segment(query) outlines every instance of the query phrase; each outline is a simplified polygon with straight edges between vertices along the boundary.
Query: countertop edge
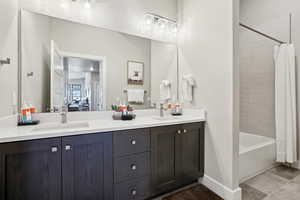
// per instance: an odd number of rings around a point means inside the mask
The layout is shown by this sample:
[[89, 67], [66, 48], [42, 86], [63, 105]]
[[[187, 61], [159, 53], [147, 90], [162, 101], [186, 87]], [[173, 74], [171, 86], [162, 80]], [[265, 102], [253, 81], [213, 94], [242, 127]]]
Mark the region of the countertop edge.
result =
[[79, 129], [81, 130], [76, 131], [72, 130], [73, 131], [65, 130], [61, 132], [51, 132], [53, 133], [45, 132], [38, 133], [36, 134], [24, 135], [8, 137], [1, 137], [0, 135], [0, 144], [6, 143], [17, 142], [34, 140], [43, 139], [62, 137], [74, 136], [91, 134], [98, 133], [103, 133], [119, 131], [137, 129], [150, 128], [164, 126], [174, 125], [178, 124], [178, 125], [182, 124], [195, 123], [205, 122], [207, 120], [198, 118], [199, 119], [194, 119], [167, 121], [163, 121], [155, 123], [150, 124], [144, 123], [137, 125], [136, 124], [132, 125], [128, 125], [128, 124], [123, 126], [99, 128], [89, 128], [85, 130]]

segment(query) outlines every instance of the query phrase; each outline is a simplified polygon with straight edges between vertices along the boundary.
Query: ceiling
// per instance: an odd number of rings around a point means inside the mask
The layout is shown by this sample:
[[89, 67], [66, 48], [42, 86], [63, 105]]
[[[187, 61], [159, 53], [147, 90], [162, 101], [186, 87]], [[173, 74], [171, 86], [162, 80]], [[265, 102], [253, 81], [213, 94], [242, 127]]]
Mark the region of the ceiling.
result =
[[69, 68], [69, 72], [99, 72], [99, 65], [100, 65], [99, 61], [98, 61], [87, 59], [72, 57], [69, 57], [65, 58], [68, 64]]

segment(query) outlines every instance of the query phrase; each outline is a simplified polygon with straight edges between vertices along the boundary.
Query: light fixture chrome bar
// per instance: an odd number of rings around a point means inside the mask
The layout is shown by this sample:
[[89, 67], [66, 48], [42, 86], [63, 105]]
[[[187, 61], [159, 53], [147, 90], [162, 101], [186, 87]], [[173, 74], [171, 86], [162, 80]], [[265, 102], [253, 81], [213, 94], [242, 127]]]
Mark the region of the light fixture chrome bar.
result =
[[177, 20], [171, 19], [167, 17], [162, 16], [157, 14], [151, 13], [147, 13], [145, 14], [151, 15], [158, 18], [164, 19], [170, 21], [174, 23], [177, 23]]

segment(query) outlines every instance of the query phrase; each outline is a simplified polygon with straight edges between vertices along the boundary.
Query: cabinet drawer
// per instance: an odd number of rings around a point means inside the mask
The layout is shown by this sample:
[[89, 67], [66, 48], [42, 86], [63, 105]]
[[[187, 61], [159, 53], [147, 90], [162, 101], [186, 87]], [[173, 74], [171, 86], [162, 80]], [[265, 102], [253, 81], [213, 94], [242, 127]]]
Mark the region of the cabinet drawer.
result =
[[144, 152], [149, 151], [150, 147], [150, 130], [148, 129], [138, 129], [136, 130], [132, 130], [116, 132], [114, 134], [114, 156], [121, 156]]
[[116, 158], [114, 164], [114, 179], [115, 183], [119, 183], [125, 181], [142, 177], [150, 175], [150, 154], [148, 153], [140, 153], [142, 154], [137, 154], [135, 155], [122, 157], [120, 158]]
[[115, 200], [143, 200], [149, 198], [151, 194], [150, 190], [150, 179], [149, 177], [145, 177], [143, 178], [125, 182], [115, 185]]

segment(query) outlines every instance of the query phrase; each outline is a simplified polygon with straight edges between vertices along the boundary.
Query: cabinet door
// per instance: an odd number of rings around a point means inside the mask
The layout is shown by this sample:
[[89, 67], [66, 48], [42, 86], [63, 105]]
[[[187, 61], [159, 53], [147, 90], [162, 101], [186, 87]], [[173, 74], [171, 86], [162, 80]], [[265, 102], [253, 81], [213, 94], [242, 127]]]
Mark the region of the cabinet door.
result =
[[204, 172], [204, 123], [194, 123], [192, 124], [186, 124], [182, 126], [182, 130], [180, 136], [180, 144], [176, 150], [176, 154], [180, 154], [180, 159], [176, 165], [180, 170], [181, 184], [187, 184], [197, 180], [199, 177], [203, 176]]
[[178, 159], [175, 153], [175, 151], [177, 140], [177, 132], [180, 127], [178, 126], [168, 126], [164, 127], [151, 128], [151, 161], [152, 179], [151, 183], [154, 196], [164, 192], [174, 189], [178, 184], [177, 180], [177, 176], [178, 170], [175, 165], [176, 159]]
[[79, 136], [65, 137], [62, 140], [62, 160], [63, 192], [63, 200], [113, 200], [113, 177], [112, 154], [112, 134], [108, 133], [100, 133], [98, 134], [92, 134]]
[[2, 144], [0, 144], [0, 199], [5, 200], [32, 200], [36, 199], [41, 200], [61, 200], [61, 139], [46, 139], [44, 140], [40, 140], [21, 142]]

